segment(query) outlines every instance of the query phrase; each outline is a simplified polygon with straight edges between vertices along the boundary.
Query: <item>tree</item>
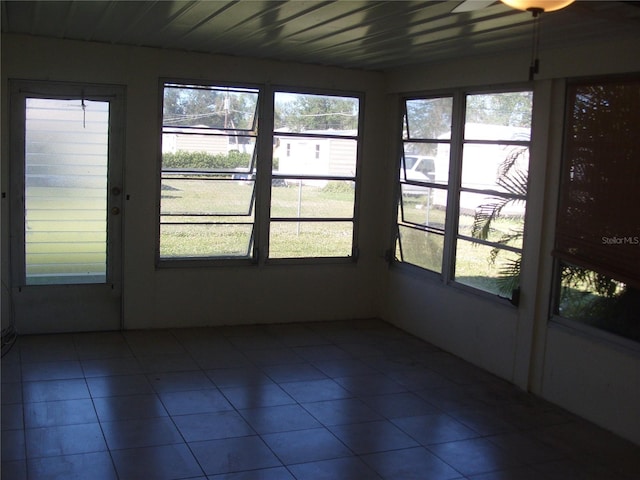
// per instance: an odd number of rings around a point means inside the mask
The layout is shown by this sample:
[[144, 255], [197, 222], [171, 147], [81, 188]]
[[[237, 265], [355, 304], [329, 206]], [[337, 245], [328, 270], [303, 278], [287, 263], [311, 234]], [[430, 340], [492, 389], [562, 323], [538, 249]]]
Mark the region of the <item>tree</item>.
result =
[[452, 97], [440, 97], [432, 99], [420, 99], [408, 100], [406, 103], [406, 115], [407, 123], [405, 126], [405, 138], [414, 139], [437, 139], [446, 134], [450, 134], [452, 122], [451, 116], [452, 106]]
[[471, 123], [481, 123], [519, 127], [530, 127], [531, 123], [531, 115], [532, 93], [528, 91], [521, 92], [509, 92], [497, 94], [491, 94], [467, 95], [466, 122]]
[[356, 130], [358, 123], [358, 110], [359, 106], [357, 98], [350, 98], [330, 96], [299, 94], [295, 94], [294, 98], [289, 101], [277, 101], [275, 109], [275, 129], [287, 128], [294, 132], [301, 132], [311, 130]]
[[164, 124], [168, 126], [204, 126], [212, 128], [229, 129], [240, 129], [249, 130], [253, 128], [254, 117], [256, 112], [257, 98], [257, 92], [235, 90], [211, 87], [196, 87], [178, 85], [164, 87]]

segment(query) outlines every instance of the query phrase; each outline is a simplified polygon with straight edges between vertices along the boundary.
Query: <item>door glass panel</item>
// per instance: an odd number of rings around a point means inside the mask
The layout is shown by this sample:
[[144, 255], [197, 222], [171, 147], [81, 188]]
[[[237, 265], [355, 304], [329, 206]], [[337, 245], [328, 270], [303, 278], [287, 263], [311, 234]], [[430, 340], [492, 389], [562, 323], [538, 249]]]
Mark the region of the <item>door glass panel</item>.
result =
[[27, 285], [105, 283], [107, 279], [107, 194], [109, 102], [28, 98], [26, 102], [25, 152], [25, 268]]

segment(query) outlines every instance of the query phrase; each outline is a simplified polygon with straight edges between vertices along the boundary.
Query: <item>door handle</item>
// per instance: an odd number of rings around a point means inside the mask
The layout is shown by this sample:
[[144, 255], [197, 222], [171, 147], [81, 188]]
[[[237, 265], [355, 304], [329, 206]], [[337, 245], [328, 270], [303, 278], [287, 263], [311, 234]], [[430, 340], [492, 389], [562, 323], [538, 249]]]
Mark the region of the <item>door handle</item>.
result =
[[112, 215], [118, 215], [120, 212], [120, 208], [118, 207], [112, 207], [111, 211]]

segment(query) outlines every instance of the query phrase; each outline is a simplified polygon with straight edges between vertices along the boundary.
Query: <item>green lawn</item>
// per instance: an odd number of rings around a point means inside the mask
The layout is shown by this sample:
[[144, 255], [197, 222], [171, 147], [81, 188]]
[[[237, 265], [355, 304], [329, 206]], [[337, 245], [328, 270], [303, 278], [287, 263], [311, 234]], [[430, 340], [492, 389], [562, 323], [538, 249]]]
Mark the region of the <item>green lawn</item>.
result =
[[[198, 181], [179, 179], [164, 180], [161, 205], [162, 213], [173, 215], [164, 217], [161, 229], [161, 257], [173, 257], [244, 256], [248, 253], [253, 241], [253, 183], [226, 180]], [[270, 235], [270, 256], [274, 258], [350, 256], [353, 233], [353, 211], [354, 194], [352, 189], [345, 185], [330, 184], [325, 187], [306, 185], [276, 186], [272, 188], [271, 217], [283, 220], [271, 222]], [[330, 218], [341, 220], [331, 222], [309, 221], [298, 221], [299, 218], [317, 219]], [[165, 222], [190, 222], [185, 225], [166, 225]], [[199, 213], [199, 217], [185, 215], [188, 213]]]

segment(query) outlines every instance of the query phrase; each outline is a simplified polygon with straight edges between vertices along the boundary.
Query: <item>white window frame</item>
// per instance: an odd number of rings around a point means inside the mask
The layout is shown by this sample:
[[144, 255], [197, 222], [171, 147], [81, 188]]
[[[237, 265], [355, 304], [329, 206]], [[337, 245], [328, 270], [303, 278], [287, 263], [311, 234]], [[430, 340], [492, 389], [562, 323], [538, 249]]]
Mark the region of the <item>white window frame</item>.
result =
[[[263, 106], [264, 91], [260, 86], [252, 84], [239, 84], [223, 82], [208, 82], [169, 78], [161, 78], [159, 86], [159, 104], [160, 108], [159, 133], [159, 157], [158, 165], [157, 224], [156, 263], [157, 267], [178, 266], [201, 266], [225, 264], [252, 264], [256, 262], [258, 257], [257, 242], [257, 215], [256, 211], [258, 186], [257, 171], [258, 159], [260, 155], [258, 140], [257, 129], [260, 122], [260, 117]], [[256, 139], [251, 163], [247, 169], [242, 169], [241, 174], [255, 177], [248, 180], [254, 182], [253, 193], [246, 212], [248, 220], [246, 224], [252, 224], [252, 233], [246, 255], [173, 256], [161, 256], [161, 229], [163, 224], [170, 224], [171, 222], [163, 222], [163, 215], [161, 206], [162, 190], [162, 183], [167, 173], [163, 170], [162, 153], [163, 149], [162, 145], [165, 129], [163, 114], [164, 96], [165, 88], [179, 86], [198, 88], [225, 89], [232, 91], [245, 91], [256, 92], [258, 96], [258, 101], [252, 129], [229, 129], [230, 136], [240, 136], [252, 137]], [[230, 173], [225, 170], [212, 169], [210, 173], [215, 174]], [[211, 214], [210, 217], [219, 217], [223, 220], [224, 214]], [[199, 213], [195, 212], [193, 216], [197, 217]], [[180, 224], [189, 225], [188, 221]], [[215, 223], [225, 223], [221, 220]], [[185, 169], [185, 174], [190, 174]]]
[[[502, 302], [517, 306], [519, 299], [519, 291], [513, 292], [513, 298], [509, 299], [456, 281], [455, 276], [457, 245], [459, 239], [472, 241], [476, 243], [494, 247], [497, 243], [459, 235], [460, 194], [464, 192], [477, 193], [492, 193], [494, 192], [468, 188], [461, 185], [462, 177], [463, 147], [464, 143], [491, 144], [491, 141], [465, 139], [466, 97], [475, 95], [533, 91], [530, 85], [513, 85], [505, 87], [469, 89], [457, 89], [402, 96], [400, 100], [400, 124], [404, 127], [399, 130], [398, 162], [396, 172], [398, 176], [394, 214], [395, 230], [392, 247], [388, 256], [390, 262], [393, 266], [415, 272], [447, 285]], [[403, 170], [404, 144], [408, 142], [415, 142], [416, 139], [406, 138], [404, 125], [406, 112], [406, 102], [411, 100], [453, 98], [451, 111], [451, 140], [444, 140], [438, 143], [450, 143], [448, 182], [444, 187], [447, 191], [446, 220], [444, 229], [436, 229], [399, 220], [403, 217], [402, 185], [411, 185], [427, 188], [443, 188], [443, 184], [424, 181], [408, 180]], [[443, 251], [441, 273], [404, 261], [395, 253], [399, 250], [401, 226], [443, 236]], [[502, 249], [523, 255], [525, 249], [499, 245]], [[417, 139], [418, 143], [435, 143], [437, 139]], [[531, 140], [514, 143], [531, 148]]]
[[[272, 264], [347, 263], [357, 262], [359, 256], [358, 239], [358, 224], [360, 197], [360, 174], [362, 162], [362, 129], [364, 114], [364, 94], [360, 92], [318, 89], [308, 89], [279, 85], [273, 87], [270, 92], [271, 108], [274, 108], [275, 93], [290, 94], [328, 96], [357, 99], [358, 107], [357, 131], [355, 135], [336, 135], [317, 133], [291, 133], [274, 130], [272, 125], [272, 141], [277, 137], [290, 139], [303, 138], [312, 140], [335, 139], [341, 140], [348, 139], [356, 142], [356, 158], [355, 171], [350, 175], [317, 175], [283, 174], [273, 173], [273, 169], [269, 166], [271, 184], [276, 183], [309, 179], [324, 181], [352, 181], [354, 185], [354, 196], [353, 213], [350, 218], [336, 217], [300, 217], [296, 219], [285, 217], [272, 216], [270, 211], [264, 237], [266, 256], [265, 261]], [[339, 256], [273, 257], [269, 252], [268, 242], [271, 225], [276, 222], [297, 222], [301, 223], [332, 222], [347, 222], [352, 224], [351, 250], [349, 255]], [[320, 151], [317, 144], [311, 143], [314, 145], [313, 158], [316, 159]], [[286, 155], [290, 156], [292, 149], [291, 142], [287, 142]], [[269, 113], [271, 122], [274, 117], [273, 110]], [[323, 238], [319, 237], [317, 242], [322, 242]], [[269, 198], [269, 209], [271, 206], [271, 198]]]
[[[364, 113], [364, 94], [361, 92], [313, 89], [303, 89], [298, 87], [265, 85], [195, 80], [180, 78], [161, 78], [159, 84], [159, 156], [157, 172], [156, 219], [156, 268], [187, 267], [205, 267], [223, 265], [263, 265], [268, 263], [281, 264], [349, 263], [356, 262], [358, 258], [358, 216], [360, 200], [360, 181], [362, 138], [362, 129]], [[187, 256], [161, 257], [160, 252], [161, 231], [162, 159], [163, 107], [165, 85], [179, 85], [258, 90], [258, 104], [255, 122], [259, 127], [256, 137], [254, 166], [255, 180], [253, 207], [253, 241], [247, 256], [211, 256], [191, 257]], [[353, 215], [349, 218], [313, 218], [308, 221], [332, 221], [351, 222], [353, 231], [350, 254], [345, 256], [323, 257], [269, 258], [269, 235], [271, 222], [279, 218], [271, 218], [271, 185], [283, 179], [272, 172], [274, 139], [281, 132], [274, 133], [274, 98], [276, 92], [356, 98], [358, 102], [358, 134], [351, 137], [340, 135], [335, 138], [352, 138], [357, 142], [356, 169], [352, 176], [339, 176], [313, 177], [328, 180], [351, 180], [355, 184]], [[284, 153], [288, 156], [292, 155], [292, 145], [287, 142]]]

